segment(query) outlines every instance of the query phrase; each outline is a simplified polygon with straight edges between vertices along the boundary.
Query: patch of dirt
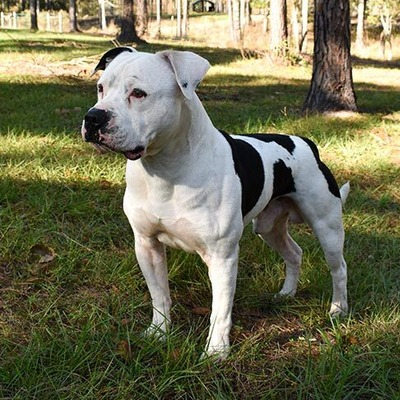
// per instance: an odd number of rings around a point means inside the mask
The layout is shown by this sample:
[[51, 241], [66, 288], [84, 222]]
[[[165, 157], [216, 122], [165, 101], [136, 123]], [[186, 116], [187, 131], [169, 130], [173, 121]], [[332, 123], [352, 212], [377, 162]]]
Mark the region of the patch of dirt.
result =
[[23, 60], [19, 61], [15, 60], [9, 61], [5, 61], [0, 64], [0, 74], [13, 75], [34, 75], [50, 77], [53, 76], [89, 77], [91, 76], [92, 71], [100, 56], [96, 56], [73, 59], [69, 61], [61, 62], [63, 61], [51, 62], [39, 60]]

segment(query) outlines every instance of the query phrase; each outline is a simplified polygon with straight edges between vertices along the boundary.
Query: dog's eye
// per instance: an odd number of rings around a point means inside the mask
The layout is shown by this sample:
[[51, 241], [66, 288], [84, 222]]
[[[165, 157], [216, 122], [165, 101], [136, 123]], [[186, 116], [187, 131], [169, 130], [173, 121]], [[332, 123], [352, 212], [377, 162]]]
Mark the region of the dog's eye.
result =
[[103, 93], [104, 89], [102, 84], [98, 84], [98, 93]]
[[132, 90], [134, 91], [132, 91], [130, 96], [136, 98], [142, 98], [147, 96], [146, 92], [143, 91], [143, 90], [136, 88], [134, 89]]

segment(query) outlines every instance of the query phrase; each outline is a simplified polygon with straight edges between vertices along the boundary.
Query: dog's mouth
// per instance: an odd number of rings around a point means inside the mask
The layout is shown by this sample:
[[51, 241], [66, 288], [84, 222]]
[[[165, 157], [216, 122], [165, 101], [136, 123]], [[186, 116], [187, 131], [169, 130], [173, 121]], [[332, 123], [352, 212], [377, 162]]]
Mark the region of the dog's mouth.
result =
[[138, 146], [132, 150], [124, 151], [119, 151], [110, 147], [103, 143], [99, 142], [93, 143], [94, 142], [90, 143], [102, 153], [106, 152], [110, 152], [121, 153], [128, 159], [134, 161], [140, 159], [143, 155], [144, 157], [145, 149], [143, 146]]
[[127, 159], [134, 161], [139, 159], [144, 155], [145, 149], [143, 146], [137, 146], [136, 148], [130, 151], [124, 151], [123, 153]]
[[126, 158], [133, 161], [141, 158], [145, 154], [145, 150], [144, 146], [137, 146], [131, 150], [125, 150], [116, 148], [108, 143], [104, 141], [101, 135], [102, 132], [99, 130], [95, 132], [89, 132], [84, 126], [82, 129], [82, 135], [84, 139], [89, 142], [100, 151], [103, 152], [110, 151], [124, 154]]

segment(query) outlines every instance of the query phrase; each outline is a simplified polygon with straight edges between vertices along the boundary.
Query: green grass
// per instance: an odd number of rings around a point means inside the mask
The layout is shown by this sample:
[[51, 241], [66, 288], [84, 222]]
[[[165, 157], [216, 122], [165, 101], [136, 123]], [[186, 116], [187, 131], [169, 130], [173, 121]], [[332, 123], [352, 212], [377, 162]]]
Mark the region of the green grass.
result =
[[[199, 359], [207, 335], [210, 301], [210, 288], [205, 265], [195, 256], [173, 250], [168, 251], [174, 322], [172, 332], [163, 343], [140, 337], [151, 318], [150, 298], [133, 253], [133, 237], [121, 207], [124, 188], [124, 158], [112, 154], [100, 155], [80, 139], [79, 129], [85, 110], [95, 102], [95, 80], [79, 70], [94, 66], [95, 57], [70, 69], [69, 60], [103, 53], [111, 44], [107, 38], [76, 35], [37, 34], [0, 31], [0, 66], [10, 62], [24, 69], [21, 59], [48, 68], [49, 73], [22, 72], [16, 68], [0, 74], [0, 399], [364, 399], [400, 399], [400, 293], [399, 289], [400, 267], [400, 137], [399, 72], [386, 65], [356, 66], [353, 71], [359, 106], [365, 113], [347, 118], [300, 115], [299, 110], [306, 95], [311, 73], [310, 66], [274, 67], [264, 60], [241, 60], [237, 51], [197, 47], [196, 51], [210, 59], [214, 66], [198, 91], [216, 126], [231, 132], [274, 131], [300, 134], [318, 142], [321, 153], [340, 183], [351, 180], [352, 190], [345, 208], [346, 254], [349, 270], [350, 317], [332, 322], [327, 315], [331, 293], [331, 278], [318, 244], [308, 228], [298, 226], [291, 231], [305, 252], [297, 298], [277, 301], [271, 294], [279, 290], [284, 275], [282, 261], [247, 229], [241, 243], [240, 264], [232, 333], [232, 353], [225, 363], [217, 364]], [[153, 51], [163, 48], [162, 44], [149, 44], [141, 49]]]

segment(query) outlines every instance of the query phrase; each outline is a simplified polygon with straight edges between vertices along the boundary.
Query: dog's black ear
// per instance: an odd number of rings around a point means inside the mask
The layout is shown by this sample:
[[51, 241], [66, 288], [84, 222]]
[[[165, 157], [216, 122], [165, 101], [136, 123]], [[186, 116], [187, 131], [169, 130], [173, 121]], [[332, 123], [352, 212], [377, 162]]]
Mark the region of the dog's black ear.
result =
[[127, 51], [128, 52], [136, 52], [135, 48], [129, 47], [116, 47], [106, 52], [101, 58], [97, 65], [94, 69], [92, 75], [96, 73], [97, 71], [101, 70], [105, 70], [109, 63], [120, 54]]

